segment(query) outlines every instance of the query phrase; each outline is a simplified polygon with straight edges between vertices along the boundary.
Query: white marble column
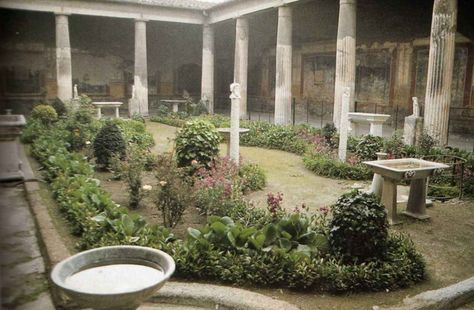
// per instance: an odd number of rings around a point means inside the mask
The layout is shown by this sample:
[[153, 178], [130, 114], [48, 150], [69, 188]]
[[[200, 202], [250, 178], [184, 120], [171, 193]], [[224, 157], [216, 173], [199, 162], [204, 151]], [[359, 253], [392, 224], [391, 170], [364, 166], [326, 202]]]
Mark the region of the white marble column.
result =
[[235, 51], [234, 70], [234, 83], [238, 83], [240, 86], [240, 117], [245, 118], [247, 114], [247, 89], [248, 67], [248, 51], [249, 33], [248, 20], [242, 17], [238, 17], [236, 21]]
[[292, 12], [290, 7], [283, 6], [278, 8], [278, 26], [277, 35], [276, 58], [276, 64], [275, 103], [275, 124], [291, 124], [291, 105], [292, 95], [291, 91], [292, 81]]
[[55, 18], [56, 22], [56, 59], [57, 95], [62, 101], [68, 101], [72, 99], [72, 76], [71, 53], [69, 32], [68, 19], [68, 15], [59, 13], [57, 13]]
[[134, 72], [135, 100], [129, 108], [130, 117], [137, 113], [142, 116], [148, 116], [148, 89], [147, 56], [146, 33], [146, 20], [140, 19], [135, 19], [135, 57]]
[[428, 134], [437, 140], [439, 144], [443, 146], [447, 144], [448, 130], [449, 112], [451, 100], [451, 85], [453, 72], [457, 11], [457, 0], [435, 0], [434, 3], [431, 32], [427, 82], [425, 98], [424, 121], [424, 128]]
[[339, 134], [339, 141], [338, 154], [339, 160], [345, 162], [347, 157], [347, 148], [348, 132], [349, 124], [348, 114], [350, 102], [350, 98], [351, 90], [348, 86], [343, 89], [342, 99], [341, 120]]
[[214, 114], [214, 30], [212, 25], [205, 24], [203, 27], [203, 39], [202, 62], [202, 69], [201, 92], [201, 99], [207, 102], [207, 107], [210, 114]]
[[340, 129], [342, 99], [342, 94], [345, 87], [350, 87], [351, 91], [349, 111], [354, 111], [355, 107], [354, 98], [355, 83], [356, 57], [356, 0], [340, 0], [337, 40], [336, 59], [335, 88], [333, 121], [336, 128]]

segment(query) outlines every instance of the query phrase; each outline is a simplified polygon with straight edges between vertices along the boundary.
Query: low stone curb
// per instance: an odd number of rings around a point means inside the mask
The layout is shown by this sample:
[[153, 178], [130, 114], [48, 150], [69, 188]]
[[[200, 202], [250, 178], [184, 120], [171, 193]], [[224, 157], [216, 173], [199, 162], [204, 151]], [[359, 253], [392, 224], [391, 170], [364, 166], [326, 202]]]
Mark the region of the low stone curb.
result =
[[[207, 308], [216, 309], [216, 305], [219, 305], [218, 309], [259, 310], [295, 310], [299, 308], [286, 302], [277, 300], [261, 294], [242, 289], [206, 284], [177, 282], [171, 281], [166, 283], [164, 287], [158, 291], [157, 295], [148, 300], [147, 303], [152, 303], [174, 305], [180, 305], [199, 306]], [[60, 237], [49, 214], [47, 207], [45, 206], [39, 193], [39, 183], [32, 180], [24, 183], [28, 201], [36, 222], [40, 237], [39, 239], [43, 242], [44, 254], [47, 261], [47, 270], [51, 270], [52, 266], [72, 255]], [[53, 298], [57, 305], [65, 305], [65, 299], [52, 287]], [[30, 168], [28, 175], [34, 175]], [[25, 156], [24, 161], [28, 161]]]
[[278, 300], [261, 294], [238, 288], [228, 287], [206, 284], [175, 282], [167, 282], [148, 302], [153, 302], [159, 305], [160, 303], [169, 304], [174, 304], [196, 306], [211, 309], [227, 309], [250, 310], [296, 310], [300, 308], [287, 302]]
[[470, 302], [474, 301], [474, 277], [473, 277], [449, 286], [440, 289], [427, 291], [411, 297], [405, 298], [402, 306], [386, 308], [388, 310], [442, 310], [455, 309]]

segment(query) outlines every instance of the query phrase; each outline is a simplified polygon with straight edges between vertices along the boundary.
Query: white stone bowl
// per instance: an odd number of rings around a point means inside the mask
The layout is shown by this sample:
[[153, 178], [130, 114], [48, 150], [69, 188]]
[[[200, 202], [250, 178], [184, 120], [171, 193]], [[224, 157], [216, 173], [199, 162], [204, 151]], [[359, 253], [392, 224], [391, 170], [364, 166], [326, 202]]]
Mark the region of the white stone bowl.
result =
[[[175, 263], [172, 257], [166, 253], [162, 251], [150, 248], [137, 246], [108, 246], [94, 249], [82, 252], [72, 256], [62, 261], [55, 266], [51, 273], [51, 278], [53, 282], [64, 294], [70, 298], [80, 306], [96, 309], [136, 309], [142, 302], [150, 297], [159, 289], [160, 289], [175, 271]], [[157, 269], [163, 272], [163, 277], [159, 277], [151, 284], [118, 293], [113, 292], [109, 293], [102, 292], [92, 293], [91, 291], [94, 287], [94, 283], [90, 282], [90, 289], [84, 290], [72, 286], [65, 280], [77, 273], [92, 268], [117, 264], [130, 264], [146, 266]], [[130, 273], [129, 278], [135, 275]]]

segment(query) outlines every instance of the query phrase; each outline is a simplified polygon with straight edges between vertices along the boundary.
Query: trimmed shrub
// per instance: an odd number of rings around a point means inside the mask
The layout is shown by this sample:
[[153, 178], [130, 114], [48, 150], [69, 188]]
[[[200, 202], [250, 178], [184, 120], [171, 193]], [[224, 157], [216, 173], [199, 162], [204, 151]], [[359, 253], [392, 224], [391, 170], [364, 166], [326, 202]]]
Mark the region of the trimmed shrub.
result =
[[58, 115], [53, 107], [49, 105], [45, 104], [41, 104], [34, 107], [31, 113], [31, 118], [37, 120], [41, 121], [44, 125], [50, 125], [58, 119]]
[[352, 164], [340, 161], [334, 158], [331, 154], [314, 152], [308, 152], [304, 155], [303, 160], [305, 167], [319, 175], [341, 179], [362, 180], [366, 180], [372, 178], [372, 172], [368, 167], [361, 163]]
[[217, 156], [219, 152], [219, 145], [221, 138], [215, 127], [210, 123], [198, 120], [197, 121], [189, 122], [180, 130], [176, 137], [175, 141], [177, 162], [179, 167], [191, 166], [192, 161], [196, 161], [200, 165], [210, 167], [211, 163]]
[[124, 158], [126, 149], [125, 143], [120, 130], [116, 124], [110, 123], [106, 123], [101, 129], [97, 135], [95, 139], [93, 144], [94, 150], [94, 155], [98, 164], [104, 167], [108, 167], [111, 161], [111, 159], [114, 155], [118, 156], [122, 159]]
[[377, 156], [376, 153], [382, 151], [383, 147], [383, 138], [378, 136], [374, 136], [370, 135], [365, 135], [361, 137], [357, 144], [355, 148], [355, 154], [362, 160], [376, 160]]
[[67, 109], [65, 104], [62, 100], [57, 97], [53, 100], [52, 105], [59, 117], [60, 116], [65, 116], [67, 113]]
[[329, 240], [333, 253], [347, 262], [361, 262], [384, 258], [387, 248], [388, 227], [387, 216], [384, 206], [379, 203], [374, 195], [354, 191], [340, 197], [332, 210], [333, 216], [329, 224], [330, 229]]

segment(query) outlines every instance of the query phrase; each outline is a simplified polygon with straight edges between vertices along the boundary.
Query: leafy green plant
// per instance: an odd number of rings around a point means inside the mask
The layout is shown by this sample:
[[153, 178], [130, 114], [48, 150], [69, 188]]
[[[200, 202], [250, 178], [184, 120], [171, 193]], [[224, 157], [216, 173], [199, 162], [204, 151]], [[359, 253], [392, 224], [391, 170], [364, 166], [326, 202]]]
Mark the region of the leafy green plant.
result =
[[191, 187], [187, 178], [185, 172], [182, 168], [178, 168], [176, 163], [170, 155], [160, 155], [157, 160], [157, 166], [155, 170], [155, 175], [158, 182], [158, 187], [154, 194], [156, 207], [161, 211], [164, 227], [175, 227], [180, 220], [186, 208], [193, 206], [193, 200]]
[[333, 253], [347, 262], [357, 262], [383, 258], [386, 252], [387, 248], [388, 225], [386, 211], [383, 205], [379, 203], [374, 195], [363, 193], [357, 191], [353, 191], [340, 197], [336, 204], [332, 209], [332, 219], [329, 225], [330, 229], [329, 240]]
[[143, 197], [142, 178], [142, 174], [145, 168], [146, 161], [145, 160], [144, 152], [138, 148], [132, 146], [128, 151], [126, 156], [124, 160], [120, 161], [118, 156], [115, 157], [115, 161], [119, 160], [118, 163], [118, 169], [121, 177], [126, 181], [129, 193], [129, 207], [134, 209], [139, 207], [140, 202]]
[[103, 167], [108, 167], [110, 163], [112, 156], [116, 155], [122, 158], [125, 156], [126, 146], [120, 130], [116, 124], [110, 123], [106, 123], [101, 129], [97, 135], [95, 139], [93, 144], [94, 150], [94, 155], [96, 159], [97, 164]]
[[331, 147], [333, 148], [337, 147], [338, 142], [337, 139], [337, 130], [334, 124], [332, 123], [326, 123], [323, 127], [321, 131], [321, 135], [325, 138], [326, 143]]
[[58, 119], [58, 115], [53, 107], [49, 105], [45, 104], [42, 104], [35, 106], [31, 112], [30, 118], [41, 121], [44, 125], [48, 126], [50, 125]]
[[437, 144], [437, 143], [436, 139], [432, 137], [425, 131], [423, 131], [419, 138], [417, 145], [417, 153], [420, 155], [430, 155]]
[[374, 136], [370, 135], [365, 135], [360, 138], [355, 148], [355, 154], [363, 160], [376, 160], [377, 158], [376, 153], [382, 151], [383, 147], [383, 141], [382, 137]]
[[175, 141], [177, 162], [179, 167], [190, 166], [193, 160], [197, 161], [200, 165], [210, 167], [211, 163], [217, 156], [219, 152], [219, 144], [221, 137], [213, 125], [204, 121], [198, 121], [200, 120], [187, 123], [178, 133]]
[[239, 175], [242, 179], [243, 192], [247, 192], [261, 190], [265, 187], [266, 183], [266, 176], [264, 171], [259, 165], [250, 163], [251, 164], [244, 164], [239, 167]]
[[304, 166], [319, 175], [341, 179], [362, 180], [366, 180], [372, 178], [372, 172], [363, 163], [356, 163], [352, 164], [335, 159], [332, 154], [320, 153], [312, 151], [305, 154], [303, 158]]
[[388, 153], [390, 158], [400, 158], [404, 157], [405, 144], [404, 144], [402, 135], [400, 131], [395, 131], [390, 138], [385, 140], [384, 142], [384, 146], [383, 147], [385, 152]]

